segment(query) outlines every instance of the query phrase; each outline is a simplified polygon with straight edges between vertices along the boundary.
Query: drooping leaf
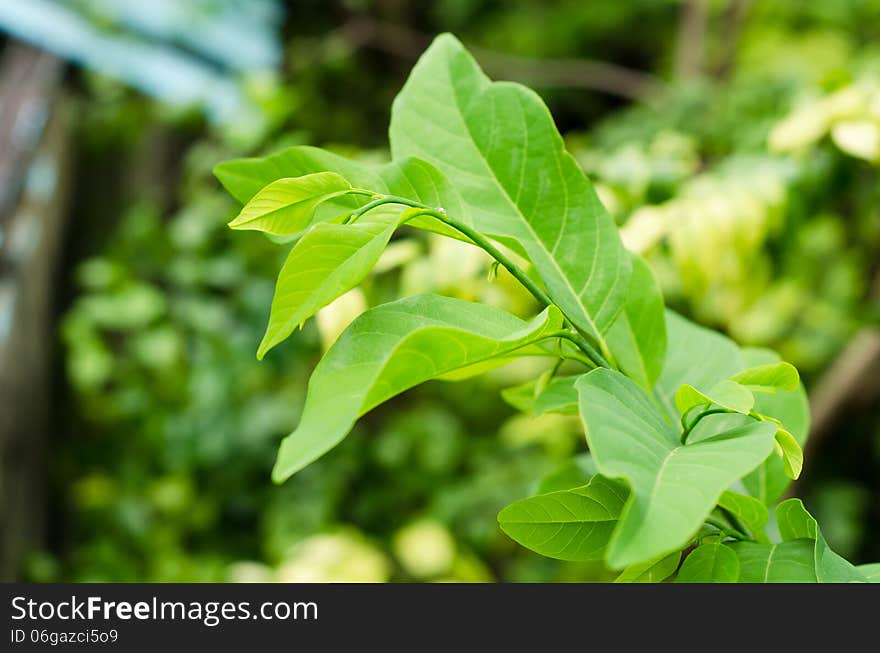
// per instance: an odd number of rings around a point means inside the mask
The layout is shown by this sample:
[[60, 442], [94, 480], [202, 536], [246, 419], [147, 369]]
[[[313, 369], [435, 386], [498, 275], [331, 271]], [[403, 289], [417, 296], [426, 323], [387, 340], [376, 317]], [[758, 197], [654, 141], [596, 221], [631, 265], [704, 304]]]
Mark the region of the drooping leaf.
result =
[[622, 307], [630, 272], [630, 260], [621, 242], [615, 225], [573, 157], [568, 153], [545, 105], [533, 91], [519, 85], [505, 82], [492, 83], [453, 35], [440, 35], [422, 56], [393, 104], [390, 135], [393, 158], [416, 156], [433, 164], [458, 188], [476, 228], [528, 257], [545, 283], [549, 295], [575, 326], [601, 341]]
[[726, 490], [718, 500], [718, 505], [732, 514], [744, 523], [754, 537], [760, 541], [766, 540], [764, 530], [769, 518], [769, 512], [766, 506], [760, 501], [753, 497]]
[[563, 490], [569, 490], [586, 484], [598, 472], [590, 454], [586, 453], [574, 456], [564, 464], [542, 478], [537, 489], [537, 493], [542, 494]]
[[[770, 416], [780, 421], [801, 447], [806, 443], [810, 424], [809, 405], [804, 387], [800, 385], [795, 391], [756, 395], [755, 411], [761, 414]], [[790, 475], [786, 473], [784, 461], [774, 452], [763, 464], [743, 479], [743, 483], [749, 493], [768, 505], [775, 503], [784, 493], [791, 481]], [[776, 353], [766, 349], [744, 348], [741, 353], [745, 366], [755, 366], [776, 362], [780, 359]]]
[[701, 391], [707, 390], [741, 370], [743, 366], [738, 347], [731, 340], [716, 332], [702, 327], [671, 311], [666, 310], [667, 352], [665, 365], [655, 387], [655, 393], [670, 420], [678, 422], [679, 414], [674, 401], [675, 394], [682, 385], [688, 384]]
[[499, 525], [506, 534], [523, 546], [548, 557], [573, 561], [596, 560], [602, 559], [615, 522], [625, 501], [627, 490], [622, 484], [600, 476], [594, 476], [589, 483], [577, 488], [542, 494], [517, 501], [503, 509], [498, 516]]
[[880, 583], [880, 563], [870, 563], [868, 564], [860, 565], [856, 567], [859, 573], [863, 575], [868, 582], [873, 583]]
[[697, 406], [705, 404], [713, 404], [741, 414], [749, 414], [754, 404], [754, 397], [750, 390], [736, 382], [731, 380], [723, 380], [705, 391], [701, 391], [689, 384], [683, 384], [676, 393], [675, 398], [676, 407], [682, 415]]
[[313, 221], [317, 207], [328, 200], [348, 194], [352, 186], [344, 177], [332, 172], [320, 172], [296, 177], [282, 178], [267, 185], [248, 201], [239, 214], [228, 225], [234, 229], [255, 230], [278, 236], [287, 236], [298, 235], [307, 229]]
[[622, 310], [608, 332], [607, 342], [620, 370], [648, 390], [652, 389], [664, 366], [666, 355], [666, 328], [664, 302], [661, 291], [652, 271], [640, 256], [631, 253], [632, 270]]
[[813, 557], [817, 582], [866, 582], [866, 578], [860, 573], [856, 567], [831, 550], [824, 538], [815, 519], [808, 512], [800, 499], [789, 499], [779, 504], [776, 509], [776, 516], [780, 534], [784, 541], [793, 541], [810, 540], [813, 544]]
[[300, 425], [282, 443], [273, 473], [274, 481], [281, 482], [340, 442], [349, 432], [357, 418], [391, 397], [425, 381], [484, 360], [507, 355], [520, 348], [538, 341], [561, 328], [561, 314], [551, 306], [528, 323], [494, 307], [434, 295], [419, 295], [369, 309], [354, 321], [324, 356], [312, 374]]
[[[280, 179], [330, 171], [339, 174], [354, 187], [381, 194], [402, 196], [435, 207], [442, 207], [460, 222], [471, 224], [470, 218], [455, 187], [435, 168], [425, 161], [409, 157], [378, 165], [352, 160], [318, 148], [307, 146], [294, 146], [265, 158], [247, 158], [227, 161], [215, 167], [214, 173], [230, 194], [243, 204], [247, 203], [265, 187]], [[328, 199], [319, 206], [312, 223], [339, 218], [371, 200], [368, 196], [341, 195]], [[422, 217], [410, 221], [411, 225], [464, 240], [462, 235], [432, 218]]]
[[681, 566], [676, 577], [676, 583], [735, 583], [739, 579], [740, 569], [739, 559], [734, 551], [723, 543], [711, 543], [699, 546], [688, 554]]
[[726, 488], [761, 463], [772, 450], [775, 425], [754, 420], [727, 432], [684, 445], [680, 445], [679, 430], [667, 420], [643, 389], [619, 372], [600, 368], [581, 376], [576, 384], [588, 445], [600, 473], [608, 477], [625, 479], [630, 486], [631, 494], [611, 541], [607, 557], [609, 565], [616, 568], [639, 563], [683, 547], [699, 528]]
[[577, 376], [562, 376], [551, 379], [540, 392], [536, 393], [536, 382], [531, 382], [503, 390], [502, 397], [512, 406], [522, 411], [538, 416], [547, 413], [578, 414], [577, 393], [574, 386]]
[[797, 539], [780, 543], [771, 544], [750, 542], [738, 542], [728, 545], [736, 554], [739, 560], [740, 570], [739, 583], [817, 583], [813, 558], [813, 541], [805, 539]]
[[676, 551], [665, 556], [626, 567], [614, 581], [616, 583], [658, 583], [670, 577], [677, 570], [681, 557], [680, 552]]
[[797, 369], [790, 364], [782, 361], [778, 361], [748, 368], [734, 375], [731, 380], [735, 381], [745, 386], [754, 392], [759, 392], [773, 394], [779, 391], [791, 392], [798, 389], [800, 381]]
[[381, 207], [363, 216], [356, 223], [344, 225], [328, 223], [317, 224], [293, 247], [280, 271], [276, 284], [269, 321], [264, 337], [258, 348], [257, 357], [261, 360], [266, 352], [285, 339], [299, 326], [319, 310], [360, 283], [373, 267], [396, 229], [407, 214], [398, 207]]
[[800, 475], [803, 465], [803, 452], [799, 444], [792, 434], [784, 429], [778, 428], [775, 435], [775, 441], [781, 455], [782, 460], [785, 473], [790, 479], [797, 479]]

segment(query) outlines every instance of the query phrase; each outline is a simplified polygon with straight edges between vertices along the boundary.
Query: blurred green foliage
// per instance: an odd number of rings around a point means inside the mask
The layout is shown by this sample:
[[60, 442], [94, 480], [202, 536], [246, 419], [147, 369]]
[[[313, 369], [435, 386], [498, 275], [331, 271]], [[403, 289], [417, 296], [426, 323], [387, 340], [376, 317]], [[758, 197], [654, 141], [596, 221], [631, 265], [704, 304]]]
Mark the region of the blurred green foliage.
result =
[[[701, 70], [679, 71], [681, 48], [698, 47], [682, 26], [683, 3], [455, 0], [439, 3], [347, 1], [339, 3], [298, 2], [287, 7], [287, 55], [282, 78], [249, 81], [266, 117], [259, 130], [217, 131], [192, 114], [155, 106], [109, 81], [86, 74], [80, 90], [80, 194], [77, 222], [82, 248], [61, 333], [69, 384], [52, 467], [57, 515], [55, 551], [34, 557], [26, 573], [34, 580], [578, 580], [596, 578], [597, 568], [542, 559], [515, 546], [498, 529], [494, 518], [501, 506], [529, 493], [557, 461], [584, 446], [565, 419], [514, 419], [500, 398], [475, 402], [517, 382], [516, 368], [482, 380], [418, 388], [366, 418], [347, 442], [279, 488], [268, 480], [278, 440], [296, 424], [308, 373], [326, 343], [360, 305], [433, 289], [527, 313], [531, 305], [503, 275], [490, 282], [487, 261], [462, 246], [406, 233], [394, 243], [361, 297], [351, 297], [258, 363], [254, 358], [285, 249], [257, 235], [232, 238], [224, 224], [236, 211], [208, 176], [211, 165], [230, 156], [271, 151], [292, 143], [334, 144], [343, 153], [376, 158], [388, 106], [410, 64], [411, 43], [360, 47], [343, 27], [354, 17], [403, 25], [415, 33], [456, 32], [466, 43], [521, 56], [598, 59], [655, 74], [665, 87], [641, 104], [581, 88], [541, 88], [575, 155], [595, 181], [630, 246], [647, 254], [672, 305], [748, 344], [772, 346], [815, 381], [861, 325], [878, 323], [880, 104], [880, 2], [707, 2]], [[854, 417], [822, 447], [806, 481], [807, 497], [833, 548], [856, 560], [880, 558], [880, 420], [875, 412]], [[121, 173], [125, 166], [146, 157], [157, 134], [172, 140], [177, 159], [158, 175]]]

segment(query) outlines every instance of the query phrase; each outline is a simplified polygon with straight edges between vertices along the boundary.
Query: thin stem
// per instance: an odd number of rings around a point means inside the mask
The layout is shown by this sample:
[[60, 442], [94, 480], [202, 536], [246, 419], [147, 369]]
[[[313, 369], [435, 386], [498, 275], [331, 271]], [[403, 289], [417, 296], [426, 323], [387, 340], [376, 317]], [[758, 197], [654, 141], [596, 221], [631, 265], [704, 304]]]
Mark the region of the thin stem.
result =
[[723, 408], [717, 408], [704, 411], [698, 415], [694, 421], [683, 431], [681, 438], [681, 444], [685, 445], [689, 435], [700, 421], [705, 417], [713, 414], [730, 413], [736, 412], [731, 410]]
[[749, 536], [733, 528], [719, 520], [711, 516], [708, 516], [704, 519], [705, 523], [716, 528], [726, 535], [736, 539], [746, 541], [750, 540]]
[[[554, 304], [549, 296], [517, 265], [489, 240], [468, 225], [462, 223], [447, 215], [444, 210], [432, 208], [419, 202], [402, 197], [388, 195], [379, 197], [353, 212], [347, 222], [353, 222], [366, 212], [386, 203], [396, 203], [421, 210], [412, 215], [408, 219], [423, 215], [431, 216], [467, 237], [471, 242], [485, 251], [500, 264], [530, 292], [541, 305], [548, 306]], [[583, 333], [571, 334], [565, 336], [578, 347], [590, 360], [594, 366], [612, 368], [604, 356], [585, 338]], [[571, 322], [566, 320], [567, 326]]]
[[575, 360], [579, 360], [587, 365], [592, 369], [599, 367], [598, 363], [590, 358], [588, 354], [581, 349], [579, 340], [576, 334], [568, 331], [559, 331], [547, 335], [546, 338], [555, 338], [567, 340], [573, 344], [586, 355], [580, 355], [572, 356], [572, 352], [560, 352], [564, 355], [567, 355]]

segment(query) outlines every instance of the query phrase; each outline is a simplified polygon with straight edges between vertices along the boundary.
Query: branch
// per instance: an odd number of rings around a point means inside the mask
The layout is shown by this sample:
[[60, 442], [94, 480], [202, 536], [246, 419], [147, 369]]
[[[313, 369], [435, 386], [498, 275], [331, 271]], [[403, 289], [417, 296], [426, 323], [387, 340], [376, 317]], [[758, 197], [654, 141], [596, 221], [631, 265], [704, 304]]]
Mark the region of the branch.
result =
[[682, 7], [677, 40], [675, 69], [677, 78], [682, 79], [696, 77], [702, 73], [705, 55], [705, 40], [707, 27], [708, 11], [705, 0], [686, 0]]
[[[468, 45], [469, 50], [492, 77], [510, 79], [536, 87], [564, 87], [589, 89], [636, 101], [644, 102], [660, 92], [664, 85], [660, 79], [648, 73], [633, 70], [606, 62], [584, 59], [536, 59], [507, 54]], [[346, 21], [339, 29], [344, 38], [355, 47], [366, 47], [378, 50], [406, 59], [415, 60], [430, 45], [431, 37], [427, 34], [399, 25], [377, 20], [364, 16], [355, 16]]]

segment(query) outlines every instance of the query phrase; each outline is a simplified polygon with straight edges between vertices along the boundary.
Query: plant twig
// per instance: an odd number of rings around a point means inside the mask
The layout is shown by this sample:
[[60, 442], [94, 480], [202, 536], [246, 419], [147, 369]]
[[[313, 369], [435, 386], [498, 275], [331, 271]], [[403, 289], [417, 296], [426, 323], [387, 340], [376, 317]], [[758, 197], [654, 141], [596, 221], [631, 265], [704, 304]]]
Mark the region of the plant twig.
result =
[[[581, 88], [598, 91], [636, 101], [647, 101], [661, 91], [664, 85], [660, 79], [648, 73], [634, 70], [608, 62], [579, 58], [536, 59], [512, 55], [476, 47], [468, 46], [475, 58], [491, 76], [518, 81], [532, 86]], [[414, 60], [427, 48], [431, 40], [430, 35], [402, 26], [359, 15], [349, 19], [339, 28], [339, 32], [351, 44], [357, 47], [367, 47], [385, 52], [402, 58]]]

